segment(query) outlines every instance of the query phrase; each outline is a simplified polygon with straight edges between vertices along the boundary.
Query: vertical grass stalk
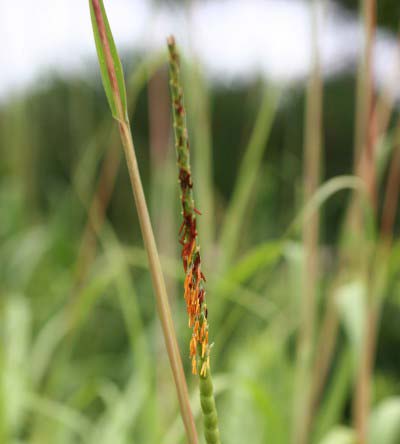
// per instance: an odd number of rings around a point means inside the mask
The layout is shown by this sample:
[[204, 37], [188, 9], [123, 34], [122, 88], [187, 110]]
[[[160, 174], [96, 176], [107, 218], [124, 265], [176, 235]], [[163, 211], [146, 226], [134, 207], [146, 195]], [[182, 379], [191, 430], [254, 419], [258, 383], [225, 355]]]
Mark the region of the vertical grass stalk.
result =
[[183, 89], [181, 85], [179, 57], [175, 43], [175, 39], [172, 36], [168, 38], [170, 82], [176, 151], [181, 193], [181, 200], [183, 220], [180, 231], [180, 242], [182, 246], [182, 258], [185, 274], [184, 293], [189, 321], [189, 325], [192, 329], [192, 337], [190, 343], [190, 356], [192, 360], [192, 370], [193, 374], [199, 373], [200, 383], [200, 398], [204, 421], [204, 427], [205, 437], [208, 444], [220, 444], [217, 412], [214, 397], [212, 380], [210, 370], [210, 351], [208, 325], [208, 314], [206, 302], [205, 277], [201, 270], [201, 263], [200, 248], [197, 237], [196, 216], [200, 212], [195, 208], [193, 196], [190, 158], [189, 141], [183, 95]]
[[393, 229], [394, 227], [399, 198], [400, 182], [400, 119], [398, 119], [395, 133], [392, 160], [389, 169], [387, 182], [385, 191], [382, 211], [381, 230], [381, 234], [384, 244], [390, 246], [393, 238]]
[[253, 192], [256, 186], [260, 169], [272, 126], [276, 113], [281, 95], [281, 90], [265, 86], [259, 109], [249, 141], [239, 169], [238, 175], [232, 195], [231, 201], [227, 209], [220, 237], [222, 271], [225, 271], [230, 265], [238, 247], [243, 226], [241, 222], [247, 218], [246, 212]]
[[[312, 404], [312, 381], [311, 377], [315, 336], [318, 278], [319, 274], [319, 216], [317, 208], [310, 217], [309, 222], [303, 225], [303, 239], [305, 255], [304, 264], [303, 285], [300, 312], [301, 316], [297, 349], [297, 380], [295, 410], [294, 414], [295, 418], [294, 437], [293, 441], [299, 444], [308, 443], [313, 411]], [[321, 4], [320, 0], [314, 0], [311, 6], [311, 20], [312, 24], [311, 45], [311, 71], [307, 87], [306, 102], [304, 152], [304, 177], [303, 181], [304, 193], [304, 201], [309, 201], [315, 193], [318, 188], [320, 180], [321, 147], [322, 141], [322, 85], [320, 67], [318, 43], [318, 15]]]
[[125, 86], [122, 68], [108, 22], [102, 0], [90, 0], [90, 7], [94, 36], [97, 50], [104, 88], [108, 99], [112, 114], [118, 123], [122, 143], [125, 155], [134, 198], [136, 205], [145, 248], [148, 256], [150, 270], [165, 341], [177, 390], [181, 412], [187, 435], [188, 443], [197, 444], [198, 440], [190, 405], [185, 377], [179, 351], [164, 279], [147, 206], [139, 172], [127, 111]]
[[[367, 308], [361, 356], [357, 376], [354, 401], [354, 420], [359, 444], [365, 444], [367, 440], [368, 422], [371, 399], [371, 383], [376, 342], [379, 314], [377, 295], [374, 290], [377, 273], [373, 266], [374, 258], [370, 253], [365, 266], [365, 279], [368, 284], [367, 301]], [[364, 0], [363, 7], [365, 38], [364, 58], [366, 79], [363, 84], [365, 100], [364, 135], [364, 142], [361, 146], [359, 174], [365, 182], [367, 187], [370, 206], [376, 214], [377, 204], [376, 177], [376, 136], [374, 132], [373, 111], [373, 102], [374, 98], [372, 69], [373, 63], [373, 48], [375, 36], [376, 18], [376, 0]]]

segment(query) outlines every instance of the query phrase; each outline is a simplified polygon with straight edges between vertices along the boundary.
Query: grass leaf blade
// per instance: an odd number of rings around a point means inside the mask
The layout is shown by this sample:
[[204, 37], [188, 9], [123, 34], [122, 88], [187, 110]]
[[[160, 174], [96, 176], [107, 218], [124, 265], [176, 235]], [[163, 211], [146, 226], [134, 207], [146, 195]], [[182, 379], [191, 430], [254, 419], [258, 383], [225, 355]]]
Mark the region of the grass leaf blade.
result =
[[[127, 112], [127, 104], [125, 83], [122, 65], [116, 48], [104, 6], [103, 0], [89, 0], [92, 25], [103, 85], [113, 117], [118, 120], [126, 120]], [[108, 67], [107, 58], [111, 57], [112, 64], [114, 69], [110, 70]], [[102, 31], [104, 28], [104, 35]]]

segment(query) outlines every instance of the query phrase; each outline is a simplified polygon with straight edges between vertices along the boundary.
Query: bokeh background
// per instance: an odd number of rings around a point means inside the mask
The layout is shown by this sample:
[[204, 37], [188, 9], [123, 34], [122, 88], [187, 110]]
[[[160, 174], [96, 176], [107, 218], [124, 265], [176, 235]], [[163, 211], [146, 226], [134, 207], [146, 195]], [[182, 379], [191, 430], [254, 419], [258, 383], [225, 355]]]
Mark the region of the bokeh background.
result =
[[[400, 170], [398, 117], [400, 50], [397, 34], [400, 12], [398, 0], [379, 0], [375, 6], [376, 30], [369, 20], [374, 1], [232, 0], [180, 1], [113, 0], [104, 2], [125, 69], [133, 137], [167, 285], [194, 410], [201, 431], [197, 379], [190, 374], [188, 329], [182, 290], [183, 277], [178, 240], [180, 220], [179, 197], [171, 123], [165, 38], [173, 32], [182, 51], [182, 66], [192, 151], [195, 204], [201, 211], [199, 234], [207, 285], [211, 340], [214, 344], [211, 355], [223, 443], [282, 444], [400, 444], [400, 250], [397, 209]], [[70, 0], [0, 1], [0, 226], [0, 442], [5, 444], [134, 443], [176, 444], [185, 442], [175, 391], [156, 311], [147, 262], [115, 122], [110, 116], [99, 75], [87, 1]]]

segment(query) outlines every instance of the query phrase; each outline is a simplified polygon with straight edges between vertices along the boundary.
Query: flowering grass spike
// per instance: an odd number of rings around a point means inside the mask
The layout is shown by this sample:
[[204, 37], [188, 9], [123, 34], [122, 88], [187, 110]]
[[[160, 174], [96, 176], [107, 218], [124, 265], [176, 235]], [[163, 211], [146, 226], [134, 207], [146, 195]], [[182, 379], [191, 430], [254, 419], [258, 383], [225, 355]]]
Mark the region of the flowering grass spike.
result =
[[198, 242], [196, 223], [196, 216], [201, 214], [195, 207], [193, 196], [193, 184], [191, 174], [189, 141], [186, 122], [186, 117], [183, 96], [183, 91], [180, 80], [179, 56], [176, 49], [174, 37], [169, 37], [168, 42], [170, 60], [169, 64], [170, 70], [170, 84], [173, 112], [175, 143], [181, 193], [181, 201], [183, 221], [179, 232], [182, 249], [182, 260], [185, 273], [184, 290], [184, 296], [187, 308], [189, 326], [193, 330], [189, 348], [193, 374], [199, 373], [200, 389], [200, 398], [204, 421], [204, 433], [207, 444], [220, 444], [217, 413], [210, 370], [210, 353], [205, 284], [206, 279], [201, 270], [201, 263], [200, 248]]
[[186, 118], [183, 97], [183, 92], [179, 79], [179, 58], [173, 37], [169, 37], [168, 42], [170, 57], [170, 85], [172, 98], [175, 138], [181, 195], [181, 200], [183, 220], [179, 234], [182, 247], [182, 258], [185, 274], [184, 293], [189, 321], [189, 325], [193, 330], [190, 345], [190, 355], [192, 362], [192, 371], [195, 375], [199, 369], [200, 375], [205, 376], [209, 368], [209, 352], [206, 292], [204, 287], [205, 277], [201, 270], [201, 262], [200, 249], [197, 238], [196, 217], [200, 212], [194, 207], [193, 192], [193, 184], [191, 176], [189, 141], [186, 123]]

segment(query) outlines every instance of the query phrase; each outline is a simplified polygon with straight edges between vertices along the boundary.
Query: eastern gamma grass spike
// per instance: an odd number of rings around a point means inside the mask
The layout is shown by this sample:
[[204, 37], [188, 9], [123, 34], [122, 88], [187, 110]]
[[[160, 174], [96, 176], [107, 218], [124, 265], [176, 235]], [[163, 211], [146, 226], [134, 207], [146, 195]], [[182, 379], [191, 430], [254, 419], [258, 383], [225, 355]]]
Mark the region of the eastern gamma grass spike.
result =
[[201, 260], [196, 223], [196, 218], [200, 213], [195, 206], [193, 196], [193, 186], [190, 161], [190, 150], [183, 94], [180, 78], [180, 63], [174, 37], [168, 37], [170, 84], [175, 141], [181, 198], [182, 215], [183, 219], [179, 233], [182, 250], [181, 254], [185, 273], [184, 290], [184, 296], [187, 308], [189, 327], [193, 328], [189, 349], [193, 374], [199, 373], [200, 381], [200, 398], [204, 421], [205, 437], [208, 444], [220, 444], [217, 412], [214, 397], [212, 380], [210, 370], [210, 355], [208, 314], [206, 300], [205, 277], [201, 270]]

